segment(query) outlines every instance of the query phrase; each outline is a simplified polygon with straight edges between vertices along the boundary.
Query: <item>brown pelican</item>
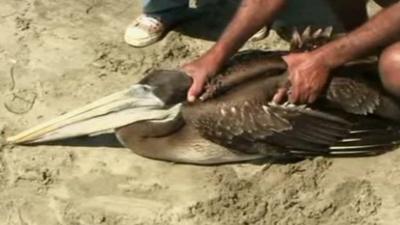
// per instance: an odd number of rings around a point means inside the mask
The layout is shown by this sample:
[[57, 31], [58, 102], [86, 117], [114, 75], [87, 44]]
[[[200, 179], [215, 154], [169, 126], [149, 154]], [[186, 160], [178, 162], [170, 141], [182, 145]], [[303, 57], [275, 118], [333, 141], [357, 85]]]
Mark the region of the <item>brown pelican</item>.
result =
[[[179, 70], [158, 70], [152, 72], [139, 82], [126, 90], [112, 95], [9, 138], [9, 143], [33, 143], [92, 134], [112, 130], [123, 145], [140, 155], [151, 158], [176, 162], [199, 164], [214, 164], [252, 160], [272, 156], [291, 156], [370, 155], [379, 154], [398, 144], [400, 127], [397, 123], [400, 118], [400, 105], [380, 88], [378, 84], [365, 78], [365, 71], [360, 70], [360, 64], [348, 65], [334, 72], [331, 80], [324, 93], [317, 102], [309, 106], [288, 104], [277, 105], [271, 102], [273, 95], [280, 86], [287, 82], [286, 65], [281, 57], [285, 52], [246, 51], [232, 58], [221, 74], [210, 81], [202, 97], [205, 101], [192, 104], [185, 103], [186, 92], [191, 84], [191, 79]], [[319, 30], [312, 35], [306, 30], [302, 37], [295, 35], [296, 46], [312, 48], [323, 31]], [[313, 42], [303, 37], [313, 37]]]

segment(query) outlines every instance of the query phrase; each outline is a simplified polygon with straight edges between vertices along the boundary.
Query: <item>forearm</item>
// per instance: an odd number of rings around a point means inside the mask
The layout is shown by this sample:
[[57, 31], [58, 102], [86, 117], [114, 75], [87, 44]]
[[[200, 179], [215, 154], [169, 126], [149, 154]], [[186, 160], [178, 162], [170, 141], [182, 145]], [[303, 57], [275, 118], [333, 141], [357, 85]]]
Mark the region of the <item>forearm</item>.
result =
[[222, 64], [235, 52], [257, 31], [267, 24], [271, 22], [277, 14], [284, 6], [285, 0], [242, 0], [238, 10], [230, 23], [218, 41], [207, 53], [215, 59], [217, 63]]
[[314, 53], [318, 55], [329, 67], [334, 68], [344, 64], [349, 61], [365, 54], [379, 47], [382, 47], [396, 41], [400, 36], [400, 3], [397, 3], [379, 13], [362, 26], [350, 33], [316, 50]]

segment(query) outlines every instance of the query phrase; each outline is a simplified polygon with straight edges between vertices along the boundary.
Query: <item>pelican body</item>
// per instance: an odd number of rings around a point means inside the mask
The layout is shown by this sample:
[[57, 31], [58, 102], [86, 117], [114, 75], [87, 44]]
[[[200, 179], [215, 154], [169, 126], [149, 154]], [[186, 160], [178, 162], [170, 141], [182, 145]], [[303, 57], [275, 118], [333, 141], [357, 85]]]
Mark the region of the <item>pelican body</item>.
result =
[[373, 155], [382, 153], [398, 145], [400, 137], [400, 104], [393, 98], [384, 92], [378, 83], [371, 81], [369, 71], [365, 70], [365, 65], [355, 64], [335, 71], [323, 95], [312, 105], [275, 104], [271, 102], [273, 96], [281, 85], [287, 82], [286, 65], [281, 57], [289, 52], [246, 51], [232, 58], [220, 74], [208, 82], [201, 101], [191, 104], [185, 102], [186, 94], [192, 82], [190, 77], [178, 70], [157, 70], [152, 72], [139, 82], [127, 90], [113, 95], [21, 133], [8, 139], [9, 143], [33, 143], [92, 134], [112, 130], [116, 135], [121, 144], [142, 156], [160, 160], [204, 165], [247, 161], [269, 157], [288, 157]]
[[[278, 105], [271, 103], [273, 96], [281, 85], [287, 81], [287, 74], [280, 72], [270, 74], [271, 68], [266, 71], [230, 87], [224, 86], [224, 93], [205, 101], [192, 104], [186, 103], [182, 105], [180, 116], [166, 123], [162, 122], [142, 121], [125, 126], [116, 130], [116, 134], [121, 143], [136, 153], [146, 157], [177, 162], [200, 164], [215, 164], [250, 160], [268, 157], [297, 157], [342, 155], [372, 155], [384, 152], [398, 144], [400, 131], [396, 121], [400, 116], [400, 108], [396, 101], [383, 93], [379, 87], [371, 86], [361, 74], [351, 74], [351, 68], [345, 69], [333, 77], [324, 95], [314, 104], [310, 106], [300, 106], [289, 104]], [[183, 80], [189, 79], [186, 75], [178, 71], [156, 71], [148, 76], [156, 80], [160, 77], [178, 77]], [[266, 61], [274, 61], [274, 70], [279, 71], [278, 63], [266, 53]], [[246, 63], [238, 65], [237, 71], [241, 71], [239, 67], [247, 68]], [[162, 94], [166, 102], [175, 103]], [[233, 84], [232, 78], [231, 76], [228, 83]]]

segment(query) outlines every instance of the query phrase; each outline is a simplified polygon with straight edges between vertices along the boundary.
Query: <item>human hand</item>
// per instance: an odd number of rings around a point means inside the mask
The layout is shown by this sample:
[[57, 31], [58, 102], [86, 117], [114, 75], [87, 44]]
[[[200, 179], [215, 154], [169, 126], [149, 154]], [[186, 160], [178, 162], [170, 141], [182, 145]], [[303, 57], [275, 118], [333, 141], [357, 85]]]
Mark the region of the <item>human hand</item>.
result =
[[188, 91], [187, 96], [187, 101], [194, 102], [201, 93], [206, 82], [208, 78], [216, 74], [220, 68], [220, 65], [214, 59], [212, 55], [206, 54], [199, 58], [182, 66], [182, 70], [193, 79], [192, 84]]
[[[290, 85], [287, 84], [280, 88], [275, 95], [273, 99], [274, 102], [281, 103], [284, 98], [288, 97], [290, 102], [301, 104], [311, 104], [318, 98], [327, 83], [329, 77], [330, 69], [320, 56], [313, 52], [307, 52], [305, 53], [293, 53], [283, 57], [288, 66], [289, 77]], [[288, 93], [289, 87], [290, 86], [290, 93]]]

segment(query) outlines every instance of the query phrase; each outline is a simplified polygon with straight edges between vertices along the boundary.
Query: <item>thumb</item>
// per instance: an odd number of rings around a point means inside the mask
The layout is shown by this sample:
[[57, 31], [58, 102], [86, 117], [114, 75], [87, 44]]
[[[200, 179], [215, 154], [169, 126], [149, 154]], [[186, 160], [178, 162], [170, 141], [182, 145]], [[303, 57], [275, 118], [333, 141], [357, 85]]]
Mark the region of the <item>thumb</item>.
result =
[[285, 87], [280, 87], [282, 88], [279, 88], [273, 97], [272, 101], [278, 104], [281, 104], [285, 99], [287, 95], [287, 90], [289, 90]]
[[202, 89], [203, 89], [204, 81], [203, 79], [194, 79], [192, 84], [189, 90], [187, 95], [187, 99], [189, 102], [193, 102], [195, 101], [197, 96], [201, 93]]

